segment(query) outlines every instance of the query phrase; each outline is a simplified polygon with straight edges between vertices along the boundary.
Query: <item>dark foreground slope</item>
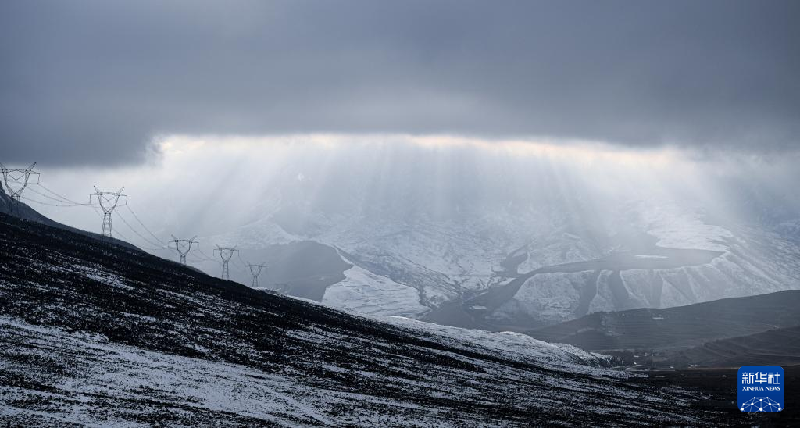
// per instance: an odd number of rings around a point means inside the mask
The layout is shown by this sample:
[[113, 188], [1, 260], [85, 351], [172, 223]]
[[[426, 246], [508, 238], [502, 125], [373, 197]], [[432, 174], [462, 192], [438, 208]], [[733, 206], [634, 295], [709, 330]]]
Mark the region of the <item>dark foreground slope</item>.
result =
[[578, 319], [528, 332], [531, 336], [541, 340], [560, 343], [569, 343], [588, 350], [645, 349], [671, 349], [696, 346], [709, 341], [754, 334], [778, 328], [800, 326], [800, 289], [746, 297], [725, 299], [665, 309], [639, 309], [616, 312], [603, 312], [591, 314]]
[[59, 229], [0, 215], [0, 425], [141, 424], [190, 425], [354, 425], [377, 426], [450, 424], [455, 426], [564, 424], [569, 425], [643, 424], [718, 425], [730, 420], [718, 410], [698, 408], [704, 399], [695, 392], [676, 387], [654, 387], [621, 373], [600, 367], [604, 360], [571, 347], [546, 344], [520, 335], [488, 335], [479, 340], [435, 333], [436, 327], [414, 327], [413, 322], [381, 323], [223, 281], [136, 250]]

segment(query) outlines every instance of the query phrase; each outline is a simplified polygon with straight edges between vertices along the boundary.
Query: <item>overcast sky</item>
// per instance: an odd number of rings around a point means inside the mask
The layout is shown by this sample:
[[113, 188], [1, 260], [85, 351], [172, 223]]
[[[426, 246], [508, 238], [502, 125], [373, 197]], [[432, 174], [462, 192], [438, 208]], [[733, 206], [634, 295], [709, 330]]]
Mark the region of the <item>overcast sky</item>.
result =
[[780, 152], [800, 150], [800, 1], [601, 1], [569, 2], [365, 1], [273, 2], [55, 1], [3, 0], [0, 5], [0, 161], [10, 164], [37, 161], [46, 166], [118, 165], [142, 163], [152, 140], [158, 135], [340, 133], [457, 134], [481, 139], [542, 138], [558, 141], [593, 140], [638, 147], [672, 144], [710, 151]]

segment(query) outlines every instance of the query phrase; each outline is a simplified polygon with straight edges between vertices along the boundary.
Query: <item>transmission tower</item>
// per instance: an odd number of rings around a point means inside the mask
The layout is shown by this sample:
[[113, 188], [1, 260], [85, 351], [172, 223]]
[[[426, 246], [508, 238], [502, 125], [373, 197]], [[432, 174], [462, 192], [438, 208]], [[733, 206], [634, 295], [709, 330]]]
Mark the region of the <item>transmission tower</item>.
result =
[[123, 188], [116, 192], [104, 191], [100, 191], [95, 185], [95, 193], [90, 194], [90, 205], [92, 202], [92, 196], [96, 197], [98, 203], [104, 214], [102, 226], [102, 232], [104, 236], [111, 237], [112, 235], [112, 214], [114, 210], [118, 205], [120, 197], [127, 197], [127, 195], [122, 194]]
[[27, 168], [18, 168], [14, 169], [10, 168], [5, 168], [0, 162], [0, 172], [2, 175], [5, 189], [7, 190], [12, 201], [9, 207], [9, 213], [13, 213], [15, 209], [18, 209], [22, 192], [27, 186], [32, 175], [35, 175], [37, 184], [38, 184], [40, 174], [32, 170], [36, 166], [36, 161]]
[[247, 263], [249, 268], [252, 276], [253, 277], [252, 282], [252, 288], [258, 288], [258, 278], [262, 271], [266, 266], [266, 264], [253, 264]]
[[229, 263], [234, 253], [238, 253], [239, 250], [234, 247], [220, 247], [218, 244], [214, 250], [214, 253], [219, 252], [222, 262], [222, 279], [230, 280], [229, 271]]
[[198, 244], [198, 241], [195, 240], [196, 236], [189, 239], [179, 239], [172, 235], [173, 240], [169, 242], [174, 243], [176, 251], [177, 251], [180, 257], [180, 263], [186, 265], [186, 257], [191, 249], [192, 244]]

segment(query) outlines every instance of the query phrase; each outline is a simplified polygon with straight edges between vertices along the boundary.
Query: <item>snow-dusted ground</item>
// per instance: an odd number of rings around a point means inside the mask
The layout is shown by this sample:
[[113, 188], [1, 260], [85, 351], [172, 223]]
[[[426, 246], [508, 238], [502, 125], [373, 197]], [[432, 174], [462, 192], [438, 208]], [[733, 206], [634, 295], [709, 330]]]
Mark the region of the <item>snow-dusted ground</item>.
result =
[[323, 297], [322, 303], [330, 306], [367, 315], [396, 315], [416, 317], [427, 312], [429, 308], [420, 304], [418, 291], [411, 287], [397, 283], [386, 277], [374, 274], [358, 266], [355, 266], [345, 272], [346, 279], [327, 288]]
[[[271, 373], [246, 366], [217, 361], [166, 354], [114, 343], [102, 336], [31, 325], [8, 317], [0, 317], [0, 380], [0, 420], [33, 425], [146, 426], [165, 418], [173, 426], [277, 424], [281, 426], [342, 425], [377, 426], [459, 426], [467, 421], [454, 414], [443, 413], [434, 406], [425, 406], [403, 400], [318, 387], [293, 373]], [[497, 356], [527, 363], [552, 365], [566, 371], [590, 374], [598, 380], [596, 384], [544, 375], [536, 375], [512, 368], [501, 375], [488, 364], [485, 373], [466, 376], [463, 380], [474, 387], [483, 382], [491, 382], [501, 389], [510, 386], [499, 382], [534, 382], [548, 392], [517, 398], [519, 405], [536, 402], [538, 406], [559, 406], [570, 400], [557, 390], [590, 397], [593, 404], [583, 409], [602, 414], [614, 414], [620, 411], [642, 416], [650, 410], [644, 406], [667, 405], [659, 395], [649, 396], [604, 385], [603, 379], [625, 378], [624, 373], [575, 363], [565, 364], [561, 356], [572, 354], [575, 361], [591, 361], [597, 358], [582, 351], [547, 344], [521, 335], [472, 332], [462, 339], [458, 329], [444, 329], [405, 319], [393, 319], [392, 323], [420, 332], [443, 336], [448, 344], [458, 346], [466, 342], [481, 346]], [[319, 361], [320, 365], [330, 371], [403, 383], [408, 388], [436, 388], [436, 375], [428, 382], [389, 378], [367, 371], [356, 371]], [[665, 414], [651, 421], [699, 422], [687, 415]], [[610, 393], [617, 400], [636, 400], [615, 410], [618, 404], [596, 399]], [[441, 388], [443, 396], [463, 393]], [[308, 340], [319, 340], [312, 335], [303, 335]], [[479, 394], [470, 399], [480, 399], [480, 391], [467, 394]], [[507, 425], [498, 419], [496, 425]], [[678, 401], [685, 404], [687, 396]]]
[[556, 369], [613, 377], [626, 377], [626, 373], [618, 370], [602, 369], [610, 363], [611, 358], [605, 355], [587, 352], [571, 345], [549, 343], [535, 339], [527, 335], [514, 332], [492, 332], [437, 325], [403, 317], [392, 316], [380, 318], [382, 321], [418, 332], [438, 336], [450, 346], [462, 347], [466, 344], [479, 347], [506, 359], [543, 365]]
[[589, 281], [592, 276], [591, 270], [577, 273], [546, 273], [538, 274], [526, 281], [512, 299], [507, 302], [493, 313], [493, 318], [498, 320], [511, 319], [521, 314], [525, 316], [553, 323], [564, 320], [564, 314], [570, 314], [574, 312], [580, 298], [580, 290], [586, 281]]
[[664, 203], [664, 201], [642, 201], [636, 205], [638, 214], [648, 233], [658, 238], [656, 245], [665, 248], [677, 248], [700, 249], [715, 251], [726, 251], [727, 247], [724, 243], [727, 238], [734, 238], [733, 233], [723, 227], [706, 223], [700, 218], [700, 214], [689, 209], [679, 207], [674, 203]]
[[246, 426], [275, 424], [283, 426], [526, 426], [560, 421], [567, 425], [697, 424], [717, 419], [714, 413], [686, 408], [697, 399], [687, 390], [654, 388], [626, 374], [607, 368], [608, 359], [565, 345], [553, 345], [516, 334], [463, 330], [390, 317], [381, 322], [258, 291], [122, 247], [106, 245], [91, 238], [20, 222], [0, 227], [0, 303], [0, 424], [31, 426], [79, 424], [93, 426]]
[[[32, 387], [20, 394], [23, 385], [0, 385], [0, 415], [20, 420], [37, 420], [46, 424], [77, 423], [123, 426], [146, 425], [147, 414], [137, 414], [136, 406], [157, 400], [162, 406], [175, 408], [178, 412], [175, 418], [190, 422], [196, 413], [231, 412], [244, 422], [249, 418], [288, 425], [299, 423], [332, 423], [330, 419], [318, 413], [315, 409], [353, 399], [347, 394], [326, 393], [304, 386], [285, 376], [268, 374], [245, 366], [154, 352], [109, 342], [104, 336], [66, 332], [61, 329], [35, 326], [3, 316], [0, 320], [0, 335], [4, 348], [0, 362], [0, 370], [8, 377], [15, 375], [25, 379]], [[106, 401], [114, 405], [100, 406], [98, 401]], [[31, 361], [26, 365], [14, 364], [20, 360]]]

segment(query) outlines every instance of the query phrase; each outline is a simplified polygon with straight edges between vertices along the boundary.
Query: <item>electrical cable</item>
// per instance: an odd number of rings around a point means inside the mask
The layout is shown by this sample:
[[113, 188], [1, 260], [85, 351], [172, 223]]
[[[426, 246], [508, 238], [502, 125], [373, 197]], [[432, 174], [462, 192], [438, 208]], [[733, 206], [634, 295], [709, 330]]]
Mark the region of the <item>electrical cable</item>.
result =
[[[50, 189], [39, 182], [30, 184], [36, 184], [53, 196], [45, 194], [28, 187], [34, 193], [56, 203], [43, 202], [26, 196], [21, 196], [21, 199], [38, 204], [47, 206], [62, 207], [87, 206], [92, 208], [99, 218], [103, 218], [104, 214], [99, 211], [98, 207], [91, 203], [78, 203]], [[171, 249], [164, 246], [160, 238], [153, 233], [141, 220], [126, 202], [124, 205], [138, 223], [156, 242], [140, 234], [118, 211], [113, 211], [133, 233], [145, 242], [154, 247], [141, 247], [141, 249], [151, 251], [170, 251]], [[197, 247], [198, 253], [204, 257], [192, 261], [194, 262], [215, 261], [215, 259], [209, 256]], [[118, 231], [113, 232], [125, 241], [131, 241], [126, 236]]]
[[24, 196], [21, 195], [20, 199], [30, 202], [36, 203], [42, 205], [48, 206], [63, 207], [69, 207], [80, 206], [78, 205], [56, 204], [51, 203], [43, 202]]
[[117, 214], [117, 215], [129, 229], [145, 242], [149, 244], [158, 247], [162, 245], [158, 243], [153, 243], [143, 236], [130, 225], [119, 212], [115, 211], [113, 212]]
[[198, 253], [202, 255], [205, 259], [207, 261], [212, 261], [212, 262], [216, 261], [216, 260], [210, 257], [205, 253], [198, 247], [197, 249]]
[[232, 259], [236, 265], [243, 269], [248, 269], [247, 266], [242, 265], [237, 259]]
[[150, 234], [157, 242], [162, 242], [160, 238], [159, 238], [148, 229], [130, 207], [130, 206], [126, 204], [126, 207], [134, 217], [137, 221], [143, 228], [146, 232]]
[[67, 202], [77, 205], [89, 205], [87, 204], [78, 203], [70, 199], [51, 190], [39, 182], [35, 183], [33, 183], [41, 187], [46, 191], [62, 199]]
[[141, 247], [141, 246], [137, 248], [139, 248], [143, 250], [152, 251], [156, 251], [167, 250], [164, 248], [144, 247]]
[[37, 191], [33, 188], [31, 187], [27, 187], [26, 189], [40, 196], [53, 201], [57, 202], [61, 204], [69, 203], [69, 205], [65, 205], [63, 206], [68, 206], [87, 205], [85, 204], [77, 204], [57, 198], [52, 197], [48, 195]]

